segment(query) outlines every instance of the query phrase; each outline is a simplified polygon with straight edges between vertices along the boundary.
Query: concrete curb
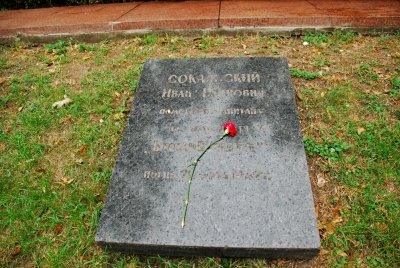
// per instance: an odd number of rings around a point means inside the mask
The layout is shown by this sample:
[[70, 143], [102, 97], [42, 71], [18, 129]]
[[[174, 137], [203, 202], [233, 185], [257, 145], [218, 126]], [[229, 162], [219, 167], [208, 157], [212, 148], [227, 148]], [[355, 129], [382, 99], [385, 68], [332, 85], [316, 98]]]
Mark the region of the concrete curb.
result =
[[0, 44], [5, 45], [10, 45], [16, 42], [24, 42], [34, 44], [52, 43], [61, 40], [66, 40], [70, 39], [74, 41], [91, 43], [98, 42], [105, 40], [115, 40], [140, 36], [151, 34], [169, 34], [186, 36], [195, 35], [204, 35], [208, 34], [213, 35], [225, 35], [250, 34], [259, 34], [268, 36], [275, 35], [297, 36], [301, 36], [311, 32], [320, 33], [328, 33], [337, 30], [352, 32], [356, 32], [364, 35], [391, 34], [395, 33], [399, 31], [399, 27], [383, 27], [379, 28], [361, 27], [331, 27], [327, 26], [325, 27], [224, 27], [213, 29], [181, 29], [159, 30], [146, 29], [105, 32], [77, 33], [49, 34], [38, 34], [34, 35], [19, 33], [14, 36], [0, 36]]

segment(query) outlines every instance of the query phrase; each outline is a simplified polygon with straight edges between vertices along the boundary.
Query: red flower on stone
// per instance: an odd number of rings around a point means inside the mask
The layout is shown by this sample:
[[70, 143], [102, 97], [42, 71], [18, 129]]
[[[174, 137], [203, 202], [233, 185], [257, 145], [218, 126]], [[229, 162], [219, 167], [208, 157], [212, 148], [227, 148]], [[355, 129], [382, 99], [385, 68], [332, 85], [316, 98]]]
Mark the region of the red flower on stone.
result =
[[227, 135], [234, 136], [237, 134], [237, 131], [234, 123], [230, 122], [226, 122], [223, 126], [224, 130], [224, 135], [220, 136], [220, 138], [210, 144], [201, 154], [190, 166], [194, 166], [193, 167], [191, 174], [189, 178], [189, 185], [186, 194], [186, 198], [184, 210], [181, 224], [182, 228], [184, 228], [187, 211], [189, 203], [189, 199], [191, 186], [194, 174], [195, 174], [195, 170], [200, 160], [205, 153], [214, 145], [225, 138]]
[[233, 137], [234, 136], [237, 134], [237, 131], [235, 126], [234, 123], [230, 122], [228, 122], [224, 124], [223, 127], [225, 131], [225, 134], [228, 134]]

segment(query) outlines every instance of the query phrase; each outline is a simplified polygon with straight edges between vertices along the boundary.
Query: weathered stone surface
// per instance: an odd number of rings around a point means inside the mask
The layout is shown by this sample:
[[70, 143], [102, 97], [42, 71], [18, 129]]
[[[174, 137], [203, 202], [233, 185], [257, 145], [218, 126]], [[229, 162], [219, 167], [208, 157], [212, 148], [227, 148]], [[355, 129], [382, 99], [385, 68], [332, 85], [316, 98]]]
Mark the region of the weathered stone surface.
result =
[[[319, 253], [320, 243], [305, 155], [286, 58], [221, 58], [209, 59], [150, 60], [146, 62], [125, 131], [109, 189], [107, 200], [101, 216], [96, 237], [96, 243], [115, 249], [141, 254], [180, 255], [237, 256], [251, 257], [262, 256], [275, 258], [288, 257], [310, 258]], [[200, 161], [193, 181], [185, 228], [181, 229], [181, 220], [191, 164], [209, 144], [223, 133], [222, 124], [230, 120], [237, 125], [239, 133], [234, 137], [227, 137], [209, 150]]]

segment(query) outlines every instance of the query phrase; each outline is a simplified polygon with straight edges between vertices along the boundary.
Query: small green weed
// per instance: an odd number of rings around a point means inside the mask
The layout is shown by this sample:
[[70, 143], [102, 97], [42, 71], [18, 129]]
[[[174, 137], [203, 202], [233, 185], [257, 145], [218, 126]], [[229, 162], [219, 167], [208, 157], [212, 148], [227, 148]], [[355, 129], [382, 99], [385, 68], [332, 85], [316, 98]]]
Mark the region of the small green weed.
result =
[[320, 76], [319, 73], [315, 72], [310, 72], [302, 69], [292, 68], [291, 67], [290, 72], [291, 76], [294, 77], [302, 78], [306, 80], [311, 80], [316, 78]]
[[333, 138], [331, 142], [327, 140], [329, 139], [323, 138], [323, 143], [321, 144], [317, 143], [313, 138], [309, 138], [307, 137], [305, 138], [304, 139], [304, 143], [307, 154], [310, 157], [317, 155], [326, 159], [336, 160], [340, 157], [342, 156], [343, 151], [347, 150], [348, 149], [352, 147], [345, 142], [340, 141], [339, 139]]
[[332, 63], [328, 58], [321, 56], [317, 56], [319, 57], [313, 57], [313, 61], [312, 62], [313, 66], [318, 67], [322, 67], [328, 65], [330, 65]]
[[373, 81], [377, 81], [379, 77], [372, 69], [371, 71], [371, 65], [367, 64], [360, 64], [359, 69], [355, 71], [355, 74], [358, 76], [360, 83], [365, 83], [370, 84], [372, 80]]
[[53, 53], [57, 55], [61, 55], [66, 53], [68, 49], [69, 44], [65, 41], [60, 40], [53, 44], [46, 44], [45, 47], [46, 48], [48, 53]]
[[194, 39], [195, 45], [199, 50], [207, 50], [214, 47], [218, 46], [224, 42], [225, 38], [224, 36], [212, 37], [214, 36], [207, 36], [203, 37]]
[[79, 52], [93, 51], [97, 51], [99, 48], [99, 46], [95, 45], [88, 45], [84, 43], [79, 43], [78, 48]]
[[389, 91], [390, 96], [395, 99], [397, 100], [400, 99], [400, 77], [396, 72], [394, 76], [390, 81], [392, 86], [392, 87]]
[[393, 89], [400, 89], [400, 75], [396, 73], [392, 79], [391, 78], [391, 83], [393, 87]]
[[53, 63], [53, 60], [50, 58], [44, 55], [37, 55], [37, 59], [41, 62], [49, 66], [50, 65]]
[[309, 43], [310, 44], [317, 46], [321, 46], [322, 43], [326, 43], [328, 40], [328, 38], [326, 34], [320, 33], [309, 33], [304, 37], [304, 41]]
[[[3, 57], [0, 55], [0, 69], [6, 69], [7, 67], [7, 59]], [[0, 51], [1, 53], [1, 49]]]
[[389, 109], [389, 106], [383, 101], [379, 97], [372, 95], [368, 94], [364, 94], [363, 96], [362, 94], [362, 101], [366, 106], [368, 111], [372, 111], [378, 113], [378, 114]]
[[206, 50], [210, 48], [211, 48], [212, 44], [213, 44], [213, 40], [212, 37], [205, 37], [200, 39], [201, 41], [197, 46], [198, 49], [202, 50]]
[[156, 45], [158, 42], [158, 35], [156, 34], [152, 34], [150, 35], [146, 35], [142, 37], [141, 41], [142, 45]]
[[0, 107], [4, 107], [5, 108], [7, 103], [10, 101], [11, 97], [9, 96], [3, 96], [5, 97], [1, 97], [0, 100]]
[[354, 42], [356, 38], [356, 34], [352, 32], [344, 31], [335, 31], [331, 33], [309, 33], [304, 37], [304, 41], [307, 42], [312, 45], [319, 47], [324, 46], [328, 46], [341, 44], [345, 44], [349, 43]]
[[356, 34], [354, 32], [348, 31], [343, 31], [335, 30], [330, 36], [330, 43], [335, 44], [345, 44], [349, 43], [354, 42], [356, 38]]

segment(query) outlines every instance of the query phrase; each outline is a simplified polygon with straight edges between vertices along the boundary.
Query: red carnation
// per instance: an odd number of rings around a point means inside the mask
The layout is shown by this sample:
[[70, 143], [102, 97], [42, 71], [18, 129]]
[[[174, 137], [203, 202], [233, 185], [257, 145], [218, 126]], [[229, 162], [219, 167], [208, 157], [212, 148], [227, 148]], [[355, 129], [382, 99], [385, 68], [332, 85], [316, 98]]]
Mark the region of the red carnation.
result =
[[233, 137], [234, 136], [237, 134], [237, 131], [235, 126], [234, 123], [230, 122], [228, 122], [224, 124], [223, 127], [225, 131], [225, 134], [228, 134]]
[[201, 154], [190, 166], [194, 166], [193, 167], [191, 174], [189, 178], [189, 183], [188, 188], [186, 194], [186, 198], [184, 210], [181, 224], [182, 228], [184, 228], [187, 211], [189, 203], [190, 191], [193, 177], [195, 173], [195, 170], [200, 160], [205, 153], [215, 144], [224, 139], [227, 135], [234, 136], [237, 134], [237, 131], [234, 123], [230, 122], [228, 122], [223, 125], [224, 131], [224, 135], [220, 136], [221, 137], [217, 140], [211, 143]]

